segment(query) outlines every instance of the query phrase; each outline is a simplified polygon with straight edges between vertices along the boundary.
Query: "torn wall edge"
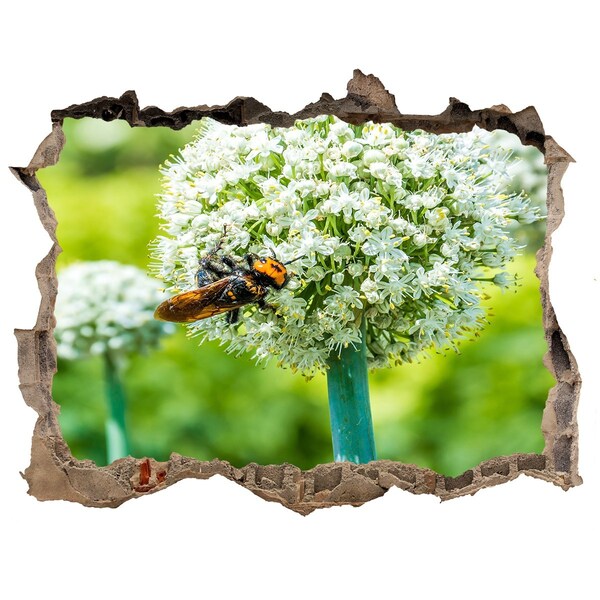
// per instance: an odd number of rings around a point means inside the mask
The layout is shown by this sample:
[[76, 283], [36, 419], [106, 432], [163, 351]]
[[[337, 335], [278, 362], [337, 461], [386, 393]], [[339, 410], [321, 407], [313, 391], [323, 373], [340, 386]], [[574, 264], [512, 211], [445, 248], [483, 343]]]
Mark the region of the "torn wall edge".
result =
[[[116, 507], [131, 498], [159, 490], [187, 477], [206, 479], [217, 473], [243, 486], [264, 499], [277, 502], [304, 515], [318, 508], [344, 504], [359, 505], [378, 497], [394, 486], [411, 492], [433, 494], [445, 501], [515, 479], [522, 473], [557, 484], [566, 490], [583, 482], [578, 474], [578, 433], [576, 417], [581, 382], [577, 365], [567, 340], [558, 323], [548, 292], [548, 268], [552, 253], [551, 237], [564, 216], [564, 201], [560, 182], [572, 158], [545, 131], [536, 110], [532, 106], [513, 114], [504, 104], [474, 111], [454, 97], [440, 115], [402, 115], [394, 99], [377, 77], [356, 70], [347, 87], [347, 97], [338, 100], [326, 93], [297, 113], [275, 112], [254, 98], [238, 97], [224, 106], [181, 108], [166, 112], [154, 106], [140, 109], [135, 92], [129, 90], [119, 98], [102, 97], [86, 103], [51, 112], [52, 132], [40, 145], [28, 167], [10, 168], [16, 177], [31, 190], [40, 220], [54, 243], [49, 253], [37, 266], [36, 273], [42, 300], [35, 328], [17, 331], [20, 387], [26, 403], [39, 413], [32, 440], [31, 463], [23, 475], [29, 485], [29, 493], [40, 500], [64, 499], [95, 507]], [[423, 129], [432, 133], [467, 132], [476, 125], [487, 130], [502, 129], [517, 135], [523, 144], [532, 145], [543, 152], [548, 170], [548, 215], [545, 242], [537, 256], [536, 274], [539, 278], [545, 336], [549, 349], [543, 361], [558, 383], [550, 390], [541, 423], [546, 445], [542, 454], [518, 454], [490, 459], [456, 477], [447, 477], [430, 470], [383, 459], [363, 465], [336, 463], [319, 465], [306, 472], [290, 464], [261, 466], [253, 463], [239, 469], [222, 460], [200, 461], [174, 454], [166, 462], [128, 457], [101, 468], [91, 461], [74, 459], [62, 436], [58, 421], [59, 408], [51, 397], [52, 378], [56, 370], [56, 349], [53, 334], [57, 283], [55, 267], [60, 248], [56, 236], [56, 220], [47, 200], [47, 196], [36, 177], [37, 170], [56, 164], [65, 141], [61, 126], [64, 119], [90, 117], [106, 120], [125, 119], [131, 126], [181, 128], [207, 115], [225, 124], [246, 125], [254, 123], [289, 126], [299, 119], [330, 113], [354, 125], [366, 121], [389, 122], [406, 130]]]

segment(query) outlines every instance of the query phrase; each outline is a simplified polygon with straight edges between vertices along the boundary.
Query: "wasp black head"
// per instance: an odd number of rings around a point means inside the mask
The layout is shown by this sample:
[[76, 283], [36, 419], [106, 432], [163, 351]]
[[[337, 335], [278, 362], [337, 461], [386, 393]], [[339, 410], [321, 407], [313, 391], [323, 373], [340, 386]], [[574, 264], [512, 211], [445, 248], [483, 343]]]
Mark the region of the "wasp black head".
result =
[[281, 289], [287, 284], [289, 277], [287, 270], [284, 264], [274, 258], [268, 257], [259, 257], [255, 255], [248, 255], [247, 260], [251, 269], [263, 283], [277, 289]]

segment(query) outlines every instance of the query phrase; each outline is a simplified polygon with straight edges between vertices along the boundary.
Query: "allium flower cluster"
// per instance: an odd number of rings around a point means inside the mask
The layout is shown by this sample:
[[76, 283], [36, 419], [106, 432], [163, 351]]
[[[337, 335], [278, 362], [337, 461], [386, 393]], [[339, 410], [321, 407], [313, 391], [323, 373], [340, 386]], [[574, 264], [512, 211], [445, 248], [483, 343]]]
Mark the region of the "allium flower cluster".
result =
[[56, 322], [55, 334], [58, 355], [69, 360], [108, 353], [119, 356], [141, 352], [156, 345], [162, 335], [173, 330], [171, 325], [154, 320], [153, 313], [156, 305], [166, 297], [159, 290], [160, 282], [149, 277], [137, 267], [110, 261], [76, 263], [59, 272], [59, 285], [55, 312]]
[[261, 310], [249, 304], [238, 324], [229, 325], [222, 316], [191, 323], [191, 333], [219, 340], [234, 354], [250, 350], [259, 361], [275, 357], [280, 363], [309, 375], [326, 368], [328, 357], [360, 341], [360, 323], [364, 320], [370, 367], [409, 360], [427, 348], [451, 346], [483, 325], [486, 317], [480, 305], [482, 280], [504, 286], [512, 281], [504, 269], [518, 250], [509, 230], [517, 222], [529, 223], [540, 217], [525, 195], [507, 194], [509, 152], [490, 147], [490, 133], [478, 129], [466, 134], [433, 135], [422, 131], [406, 132], [388, 124], [350, 125], [330, 115], [296, 122], [291, 128], [272, 128], [265, 124], [234, 128], [204, 119], [198, 137], [163, 167], [163, 191], [158, 204], [165, 234], [155, 241], [156, 271], [172, 293], [193, 289], [200, 259], [215, 248], [227, 226], [222, 252], [239, 257], [250, 251], [264, 256], [274, 253], [283, 262], [302, 257], [288, 267], [293, 276], [287, 288], [269, 295], [275, 311]]

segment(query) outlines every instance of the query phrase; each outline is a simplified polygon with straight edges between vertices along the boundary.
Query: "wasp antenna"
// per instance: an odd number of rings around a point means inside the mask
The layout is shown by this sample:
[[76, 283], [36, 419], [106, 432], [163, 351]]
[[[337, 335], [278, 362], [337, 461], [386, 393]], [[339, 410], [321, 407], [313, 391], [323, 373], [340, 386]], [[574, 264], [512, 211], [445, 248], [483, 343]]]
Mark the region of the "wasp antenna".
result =
[[284, 263], [282, 264], [287, 265], [288, 265], [299, 260], [305, 256], [303, 255], [301, 255], [291, 260]]

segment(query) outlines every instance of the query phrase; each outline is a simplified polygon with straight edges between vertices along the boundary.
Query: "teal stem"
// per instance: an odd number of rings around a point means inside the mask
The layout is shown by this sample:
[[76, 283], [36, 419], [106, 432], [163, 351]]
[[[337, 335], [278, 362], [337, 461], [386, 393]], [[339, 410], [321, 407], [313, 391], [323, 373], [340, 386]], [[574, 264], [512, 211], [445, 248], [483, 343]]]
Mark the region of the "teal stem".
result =
[[361, 329], [361, 343], [357, 348], [350, 346], [341, 350], [339, 356], [334, 353], [328, 359], [327, 380], [334, 459], [337, 463], [346, 461], [360, 464], [376, 460], [376, 455], [372, 420], [370, 407], [364, 319]]
[[114, 357], [107, 353], [104, 355], [105, 369], [106, 397], [108, 413], [105, 426], [106, 438], [107, 459], [109, 464], [115, 460], [129, 455], [129, 447], [126, 423], [126, 400], [124, 388], [120, 377], [119, 368]]

